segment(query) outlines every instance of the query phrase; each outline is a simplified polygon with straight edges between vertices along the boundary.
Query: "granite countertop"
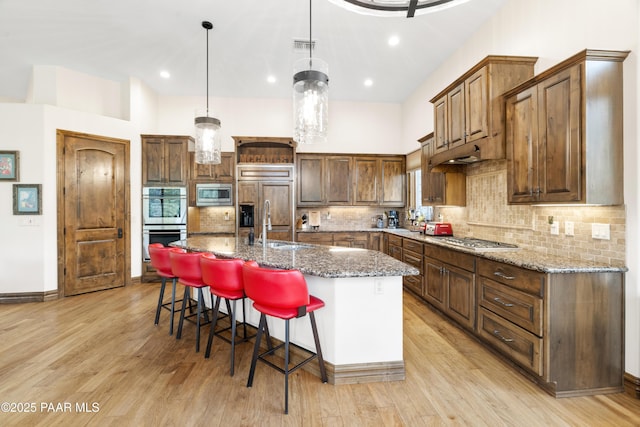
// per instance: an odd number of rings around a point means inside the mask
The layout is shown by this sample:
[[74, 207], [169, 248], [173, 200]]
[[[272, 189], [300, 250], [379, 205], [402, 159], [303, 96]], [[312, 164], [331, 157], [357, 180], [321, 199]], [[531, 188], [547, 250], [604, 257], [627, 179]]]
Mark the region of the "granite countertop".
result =
[[547, 273], [590, 273], [613, 272], [625, 272], [629, 269], [625, 267], [616, 266], [595, 262], [575, 259], [553, 255], [548, 255], [527, 249], [505, 250], [494, 252], [484, 252], [446, 243], [437, 237], [423, 235], [418, 232], [398, 228], [400, 229], [384, 229], [385, 232], [423, 242], [440, 246], [492, 260], [531, 270]]
[[217, 256], [231, 258], [239, 258], [245, 260], [254, 260], [260, 265], [265, 267], [287, 269], [296, 269], [305, 274], [328, 278], [369, 277], [418, 275], [419, 271], [415, 268], [378, 251], [362, 249], [297, 243], [268, 240], [269, 244], [282, 244], [280, 248], [269, 247], [263, 248], [261, 242], [249, 247], [242, 238], [232, 237], [194, 236], [184, 240], [173, 242], [170, 246], [181, 247], [192, 251], [205, 252], [211, 252]]

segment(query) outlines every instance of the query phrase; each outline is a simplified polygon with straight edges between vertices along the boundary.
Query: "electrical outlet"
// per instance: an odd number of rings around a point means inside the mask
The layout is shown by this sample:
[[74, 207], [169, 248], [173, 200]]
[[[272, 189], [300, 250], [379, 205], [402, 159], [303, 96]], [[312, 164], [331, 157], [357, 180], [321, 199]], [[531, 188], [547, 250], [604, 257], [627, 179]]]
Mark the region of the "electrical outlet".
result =
[[376, 295], [380, 295], [384, 294], [384, 286], [381, 280], [379, 279], [374, 279], [374, 292]]
[[570, 221], [565, 221], [565, 236], [574, 236], [574, 222]]
[[555, 221], [551, 223], [550, 229], [550, 233], [553, 235], [559, 235], [559, 222]]
[[230, 219], [230, 216], [228, 211], [226, 212], [225, 212], [224, 216], [224, 220], [227, 221], [231, 220]]
[[592, 223], [592, 239], [610, 240], [610, 224], [594, 223]]

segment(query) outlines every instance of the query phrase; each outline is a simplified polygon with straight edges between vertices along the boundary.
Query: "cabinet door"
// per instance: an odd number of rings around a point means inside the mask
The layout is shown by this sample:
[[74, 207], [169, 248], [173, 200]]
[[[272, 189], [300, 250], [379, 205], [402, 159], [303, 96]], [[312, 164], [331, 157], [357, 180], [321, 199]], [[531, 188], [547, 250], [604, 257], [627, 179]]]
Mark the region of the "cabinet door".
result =
[[371, 250], [382, 251], [383, 251], [382, 242], [382, 238], [381, 233], [377, 232], [369, 232], [368, 235], [367, 249]]
[[426, 257], [424, 259], [424, 285], [423, 290], [425, 299], [439, 309], [445, 311], [446, 294], [444, 278], [444, 268], [441, 262], [432, 258]]
[[260, 216], [260, 220], [259, 224], [262, 224], [262, 215], [267, 214], [263, 211], [265, 201], [269, 199], [270, 205], [271, 223], [273, 228], [272, 232], [268, 232], [268, 239], [288, 240], [292, 240], [293, 221], [292, 217], [293, 201], [293, 190], [291, 182], [260, 182], [260, 192], [261, 196], [259, 206]]
[[319, 206], [324, 204], [323, 184], [324, 178], [324, 161], [322, 157], [316, 156], [309, 156], [299, 155], [297, 159], [297, 165], [298, 169], [297, 178], [297, 206]]
[[[256, 205], [256, 209], [259, 201], [259, 194], [258, 182], [248, 182], [238, 181], [237, 185], [238, 193], [237, 197], [238, 201], [238, 204], [249, 204]], [[254, 221], [257, 227], [258, 223]]]
[[406, 194], [406, 179], [405, 162], [404, 158], [393, 157], [395, 158], [385, 158], [381, 159], [381, 186], [380, 205], [385, 206], [400, 206], [404, 207]]
[[451, 90], [447, 95], [448, 101], [448, 149], [465, 143], [465, 113], [464, 84], [460, 84], [460, 85]]
[[170, 185], [182, 186], [187, 185], [188, 157], [188, 141], [182, 137], [180, 138], [167, 138], [165, 141], [165, 152], [164, 156], [165, 168], [165, 177], [164, 182]]
[[[325, 197], [327, 205], [350, 205], [352, 201], [351, 172], [352, 164], [352, 158], [347, 156], [332, 156], [326, 158], [326, 173], [324, 181], [323, 179]], [[318, 186], [317, 181], [315, 186]]]
[[190, 175], [190, 180], [198, 180], [202, 182], [233, 182], [234, 176], [235, 162], [234, 160], [235, 154], [230, 152], [225, 152], [221, 153], [221, 163], [216, 165], [202, 164], [195, 163], [195, 152], [189, 153]]
[[444, 151], [448, 148], [447, 119], [447, 97], [445, 95], [434, 103], [434, 126], [435, 154]]
[[354, 171], [355, 175], [354, 180], [354, 204], [359, 205], [377, 205], [379, 198], [378, 192], [380, 164], [379, 159], [363, 157], [356, 157], [354, 160]]
[[506, 148], [508, 163], [508, 168], [507, 182], [509, 203], [526, 203], [535, 201], [539, 192], [537, 170], [538, 134], [537, 89], [535, 86], [506, 99]]
[[488, 136], [488, 114], [489, 108], [488, 95], [487, 68], [482, 68], [465, 80], [465, 141], [468, 143]]
[[463, 326], [473, 330], [475, 325], [475, 297], [474, 274], [465, 270], [449, 265], [445, 265], [446, 275], [447, 296], [445, 312]]
[[542, 82], [538, 86], [539, 136], [544, 145], [540, 145], [538, 156], [539, 179], [541, 195], [539, 200], [549, 202], [572, 202], [581, 200], [580, 186], [581, 174], [581, 131], [580, 120], [581, 108], [580, 65], [576, 65]]
[[158, 185], [164, 183], [164, 142], [162, 138], [142, 138], [142, 179], [143, 185]]

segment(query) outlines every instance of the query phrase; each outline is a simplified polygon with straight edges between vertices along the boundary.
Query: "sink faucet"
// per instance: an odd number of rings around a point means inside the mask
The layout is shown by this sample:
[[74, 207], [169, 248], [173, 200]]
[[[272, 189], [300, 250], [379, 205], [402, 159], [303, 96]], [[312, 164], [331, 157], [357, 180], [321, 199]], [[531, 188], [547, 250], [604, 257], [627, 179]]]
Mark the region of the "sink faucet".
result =
[[270, 210], [270, 202], [267, 198], [264, 203], [263, 215], [262, 234], [262, 242], [263, 248], [266, 248], [267, 236], [267, 230], [271, 231], [272, 230]]

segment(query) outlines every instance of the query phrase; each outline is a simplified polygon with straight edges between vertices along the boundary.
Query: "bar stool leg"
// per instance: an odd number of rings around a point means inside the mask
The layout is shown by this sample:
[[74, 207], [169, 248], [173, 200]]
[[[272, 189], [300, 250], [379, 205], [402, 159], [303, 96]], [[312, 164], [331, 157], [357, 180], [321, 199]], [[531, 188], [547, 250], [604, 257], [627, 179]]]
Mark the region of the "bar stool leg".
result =
[[[199, 352], [200, 338], [200, 328], [201, 322], [200, 318], [202, 313], [203, 299], [203, 295], [202, 288], [198, 288], [198, 294], [196, 324], [196, 352]], [[208, 322], [208, 318], [207, 316], [207, 320]], [[206, 316], [206, 311], [205, 314]]]
[[257, 332], [252, 359], [249, 376], [248, 378], [247, 387], [252, 387], [253, 380], [256, 366], [260, 347], [260, 343], [262, 335], [263, 328], [265, 327], [266, 321], [266, 314], [261, 314], [261, 315]]
[[215, 334], [215, 328], [217, 321], [219, 310], [220, 298], [217, 298], [214, 307], [213, 318], [210, 329], [209, 334], [207, 347], [205, 353], [205, 358], [209, 358], [211, 350], [213, 338]]
[[322, 382], [325, 383], [328, 381], [325, 366], [320, 344], [317, 328], [316, 325], [315, 314], [313, 311], [309, 313], [311, 325], [314, 337], [317, 359], [318, 359]]
[[169, 335], [173, 335], [174, 324], [175, 302], [176, 288], [177, 282], [177, 278], [173, 278], [172, 282], [172, 292], [171, 309], [170, 314], [171, 312], [170, 321]]
[[[231, 319], [231, 351], [230, 372], [230, 376], [234, 375], [235, 344], [236, 342], [236, 300], [232, 300], [232, 307], [227, 309], [230, 311]], [[227, 305], [229, 302], [227, 299]]]
[[158, 325], [159, 321], [160, 313], [163, 303], [165, 287], [166, 283], [166, 278], [162, 276], [160, 290], [158, 302], [154, 325]]
[[284, 375], [285, 373], [285, 408], [284, 413], [288, 415], [288, 393], [289, 371], [289, 319], [285, 319], [285, 345], [284, 349], [285, 353], [285, 359], [284, 364], [285, 370]]
[[185, 286], [185, 288], [182, 305], [181, 312], [176, 339], [181, 339], [182, 330], [184, 321], [186, 305], [188, 301], [190, 305], [190, 299], [189, 288]]

